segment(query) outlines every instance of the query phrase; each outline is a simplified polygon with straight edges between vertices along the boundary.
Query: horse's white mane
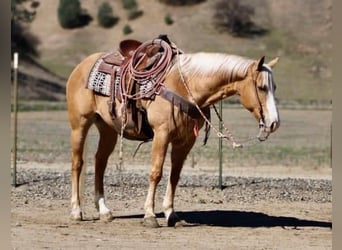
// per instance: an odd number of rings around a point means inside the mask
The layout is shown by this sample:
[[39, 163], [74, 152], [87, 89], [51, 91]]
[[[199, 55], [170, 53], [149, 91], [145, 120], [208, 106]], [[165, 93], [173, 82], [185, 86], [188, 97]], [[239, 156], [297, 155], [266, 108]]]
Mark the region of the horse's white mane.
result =
[[210, 76], [214, 74], [222, 74], [222, 77], [224, 77], [230, 81], [234, 81], [238, 77], [243, 77], [246, 75], [248, 67], [256, 61], [244, 57], [233, 55], [218, 53], [208, 53], [200, 52], [202, 53], [188, 54], [180, 54], [180, 61], [181, 71], [186, 75], [190, 77], [195, 76], [195, 75], [199, 77]]

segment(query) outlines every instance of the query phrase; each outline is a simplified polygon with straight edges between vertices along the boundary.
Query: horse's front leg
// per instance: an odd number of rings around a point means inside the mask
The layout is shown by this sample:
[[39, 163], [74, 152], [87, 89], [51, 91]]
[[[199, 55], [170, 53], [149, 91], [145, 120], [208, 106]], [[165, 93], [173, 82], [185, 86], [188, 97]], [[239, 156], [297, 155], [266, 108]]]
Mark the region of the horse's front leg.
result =
[[171, 170], [167, 186], [166, 192], [163, 203], [164, 212], [168, 226], [175, 226], [177, 222], [181, 221], [177, 215], [174, 210], [174, 198], [176, 189], [184, 162], [193, 145], [195, 141], [195, 136], [186, 135], [186, 141], [180, 141], [172, 143], [171, 159]]
[[155, 131], [154, 138], [152, 143], [151, 160], [151, 167], [148, 192], [145, 203], [145, 207], [144, 226], [149, 227], [159, 227], [154, 211], [155, 201], [155, 194], [157, 186], [161, 179], [162, 175], [162, 170], [165, 157], [169, 141], [168, 138], [168, 133], [165, 131]]

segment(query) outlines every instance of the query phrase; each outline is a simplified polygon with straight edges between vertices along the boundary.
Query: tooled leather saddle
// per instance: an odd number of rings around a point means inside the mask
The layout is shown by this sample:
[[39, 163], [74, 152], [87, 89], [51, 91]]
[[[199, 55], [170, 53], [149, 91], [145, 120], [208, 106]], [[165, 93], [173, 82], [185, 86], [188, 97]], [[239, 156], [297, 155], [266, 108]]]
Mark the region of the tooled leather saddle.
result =
[[[186, 113], [194, 119], [201, 117], [201, 116], [195, 105], [173, 91], [164, 86], [160, 79], [156, 82], [150, 79], [150, 75], [138, 83], [130, 74], [127, 78], [125, 73], [126, 69], [132, 62], [133, 58], [144, 43], [132, 39], [120, 41], [118, 50], [116, 51], [103, 54], [95, 63], [89, 75], [88, 82], [86, 87], [101, 95], [110, 96], [108, 103], [110, 112], [116, 132], [121, 133], [123, 122], [125, 123], [123, 133], [126, 138], [135, 140], [146, 141], [152, 139], [154, 135], [151, 127], [148, 122], [146, 110], [141, 106], [141, 100], [146, 99], [153, 100], [157, 94], [178, 107], [181, 111]], [[158, 43], [143, 50], [136, 70], [140, 72], [146, 72], [160, 64], [161, 56], [165, 52]], [[161, 35], [157, 38], [167, 42], [171, 48], [172, 53], [171, 60], [177, 52], [176, 49], [169, 40], [166, 35]], [[210, 109], [208, 108], [202, 110], [207, 117], [210, 118]], [[116, 107], [117, 101], [119, 101], [121, 107]]]

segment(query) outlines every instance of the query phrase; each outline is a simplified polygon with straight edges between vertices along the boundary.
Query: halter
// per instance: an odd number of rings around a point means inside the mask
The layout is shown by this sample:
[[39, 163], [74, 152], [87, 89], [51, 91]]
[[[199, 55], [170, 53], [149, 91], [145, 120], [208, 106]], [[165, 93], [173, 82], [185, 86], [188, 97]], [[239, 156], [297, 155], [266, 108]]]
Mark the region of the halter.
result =
[[255, 91], [255, 92], [259, 106], [259, 113], [260, 117], [259, 122], [259, 133], [257, 136], [257, 138], [261, 141], [263, 141], [267, 139], [267, 137], [263, 138], [261, 136], [263, 132], [263, 130], [265, 126], [265, 119], [264, 112], [260, 98], [257, 85], [257, 79], [260, 73], [263, 72], [258, 67], [257, 72], [253, 78], [253, 83]]

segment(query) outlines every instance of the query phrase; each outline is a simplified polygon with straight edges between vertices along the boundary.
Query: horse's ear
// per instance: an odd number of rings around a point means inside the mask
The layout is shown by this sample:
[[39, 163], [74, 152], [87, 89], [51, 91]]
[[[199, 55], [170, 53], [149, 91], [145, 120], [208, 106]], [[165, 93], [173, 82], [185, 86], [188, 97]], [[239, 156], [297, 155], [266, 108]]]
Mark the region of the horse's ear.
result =
[[267, 63], [272, 69], [278, 61], [279, 59], [279, 57], [274, 58], [272, 61], [271, 61]]
[[257, 70], [260, 71], [262, 70], [262, 67], [264, 63], [265, 56], [263, 56], [259, 61], [258, 63]]

